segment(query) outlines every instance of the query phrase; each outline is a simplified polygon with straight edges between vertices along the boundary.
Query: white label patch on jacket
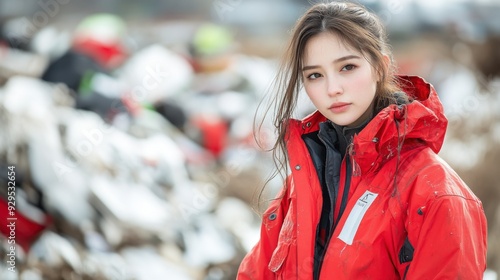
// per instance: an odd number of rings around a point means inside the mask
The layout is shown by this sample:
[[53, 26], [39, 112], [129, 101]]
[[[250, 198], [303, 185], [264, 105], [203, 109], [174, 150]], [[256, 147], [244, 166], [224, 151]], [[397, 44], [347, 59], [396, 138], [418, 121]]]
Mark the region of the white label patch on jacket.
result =
[[343, 227], [341, 232], [338, 237], [340, 239], [346, 243], [346, 244], [351, 245], [353, 241], [353, 239], [366, 212], [377, 196], [378, 194], [369, 191], [365, 191], [365, 192], [358, 200], [355, 205], [352, 209]]

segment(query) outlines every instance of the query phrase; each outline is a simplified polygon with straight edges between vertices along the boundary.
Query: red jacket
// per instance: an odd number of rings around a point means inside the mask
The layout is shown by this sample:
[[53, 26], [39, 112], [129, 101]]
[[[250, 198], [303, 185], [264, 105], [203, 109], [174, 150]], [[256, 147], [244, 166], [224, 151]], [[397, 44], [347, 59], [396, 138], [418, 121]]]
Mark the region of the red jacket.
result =
[[[486, 266], [487, 226], [481, 202], [451, 168], [437, 155], [442, 145], [447, 125], [442, 106], [433, 87], [419, 77], [402, 77], [405, 92], [416, 99], [411, 103], [401, 107], [392, 104], [376, 115], [354, 139], [351, 154], [353, 170], [347, 205], [328, 245], [319, 278], [323, 280], [330, 279], [378, 279], [382, 280], [401, 279], [468, 279], [481, 279]], [[318, 130], [318, 124], [326, 119], [317, 111], [303, 120], [291, 120], [289, 124], [289, 135], [288, 148], [291, 172], [285, 187], [263, 215], [260, 240], [244, 259], [239, 268], [238, 279], [312, 279], [315, 233], [322, 209], [322, 192], [316, 171], [301, 135]], [[345, 166], [343, 161], [340, 182], [344, 182]], [[402, 145], [398, 161], [398, 140]], [[344, 186], [340, 183], [339, 194]]]

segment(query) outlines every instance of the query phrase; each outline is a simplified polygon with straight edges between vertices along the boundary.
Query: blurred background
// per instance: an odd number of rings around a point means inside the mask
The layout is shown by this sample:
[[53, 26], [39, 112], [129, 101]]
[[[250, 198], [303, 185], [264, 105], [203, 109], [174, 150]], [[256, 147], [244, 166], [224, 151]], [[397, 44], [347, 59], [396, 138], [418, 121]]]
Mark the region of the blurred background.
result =
[[[46, 280], [61, 279], [198, 279], [203, 280], [234, 279], [239, 263], [259, 238], [260, 211], [281, 186], [281, 178], [269, 181], [258, 208], [258, 194], [274, 168], [270, 154], [263, 151], [273, 142], [274, 133], [267, 122], [255, 137], [263, 142], [260, 148], [254, 141], [253, 120], [258, 105], [268, 92], [280, 58], [294, 22], [312, 3], [305, 0], [215, 0], [209, 1], [133, 0], [0, 0], [0, 217], [2, 225], [0, 229], [0, 279]], [[365, 0], [360, 2], [378, 14], [387, 26], [400, 74], [420, 75], [435, 86], [444, 104], [449, 121], [448, 133], [440, 155], [454, 168], [483, 202], [488, 221], [489, 243], [487, 279], [497, 279], [496, 273], [500, 272], [500, 184], [498, 178], [500, 149], [500, 0], [460, 1]], [[304, 100], [295, 113], [302, 118], [314, 109]], [[14, 220], [15, 228], [6, 227]]]

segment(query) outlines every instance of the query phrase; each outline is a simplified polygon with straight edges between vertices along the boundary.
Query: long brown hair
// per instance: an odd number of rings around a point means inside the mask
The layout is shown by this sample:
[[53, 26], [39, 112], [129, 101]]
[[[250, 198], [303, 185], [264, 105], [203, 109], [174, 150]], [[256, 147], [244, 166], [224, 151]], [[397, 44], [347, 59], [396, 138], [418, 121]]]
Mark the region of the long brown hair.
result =
[[[379, 78], [377, 85], [374, 103], [374, 115], [390, 104], [397, 104], [396, 99], [408, 98], [399, 94], [397, 98], [394, 92], [401, 92], [395, 74], [395, 69], [392, 62], [392, 54], [387, 43], [387, 37], [384, 26], [379, 18], [362, 6], [352, 3], [344, 2], [316, 3], [297, 21], [277, 75], [274, 82], [274, 90], [276, 94], [272, 97], [270, 106], [264, 113], [274, 112], [273, 122], [277, 135], [276, 141], [272, 147], [273, 157], [277, 170], [268, 181], [279, 173], [283, 178], [289, 173], [288, 156], [286, 150], [286, 140], [288, 120], [292, 118], [297, 102], [298, 95], [303, 85], [301, 72], [304, 49], [309, 39], [318, 34], [325, 32], [335, 33], [347, 45], [361, 53], [373, 67]], [[383, 55], [390, 57], [391, 63], [386, 63]], [[264, 118], [257, 129], [261, 130]], [[263, 188], [259, 196], [259, 202], [262, 194]]]

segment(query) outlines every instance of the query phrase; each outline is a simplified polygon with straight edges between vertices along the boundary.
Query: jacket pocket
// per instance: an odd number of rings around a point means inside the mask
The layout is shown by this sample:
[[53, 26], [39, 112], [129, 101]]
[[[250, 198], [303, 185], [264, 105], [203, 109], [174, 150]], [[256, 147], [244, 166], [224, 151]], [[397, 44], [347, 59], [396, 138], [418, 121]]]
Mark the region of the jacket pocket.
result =
[[293, 202], [291, 202], [285, 218], [281, 227], [278, 240], [278, 243], [271, 257], [269, 262], [268, 267], [272, 272], [276, 273], [277, 279], [281, 279], [283, 276], [283, 266], [288, 256], [290, 251], [290, 247], [295, 241], [295, 222]]
[[281, 269], [285, 261], [287, 257], [289, 252], [290, 244], [278, 244], [277, 248], [274, 251], [269, 263], [268, 268], [273, 272], [278, 274], [276, 275], [278, 275], [282, 274], [281, 273], [280, 267]]

